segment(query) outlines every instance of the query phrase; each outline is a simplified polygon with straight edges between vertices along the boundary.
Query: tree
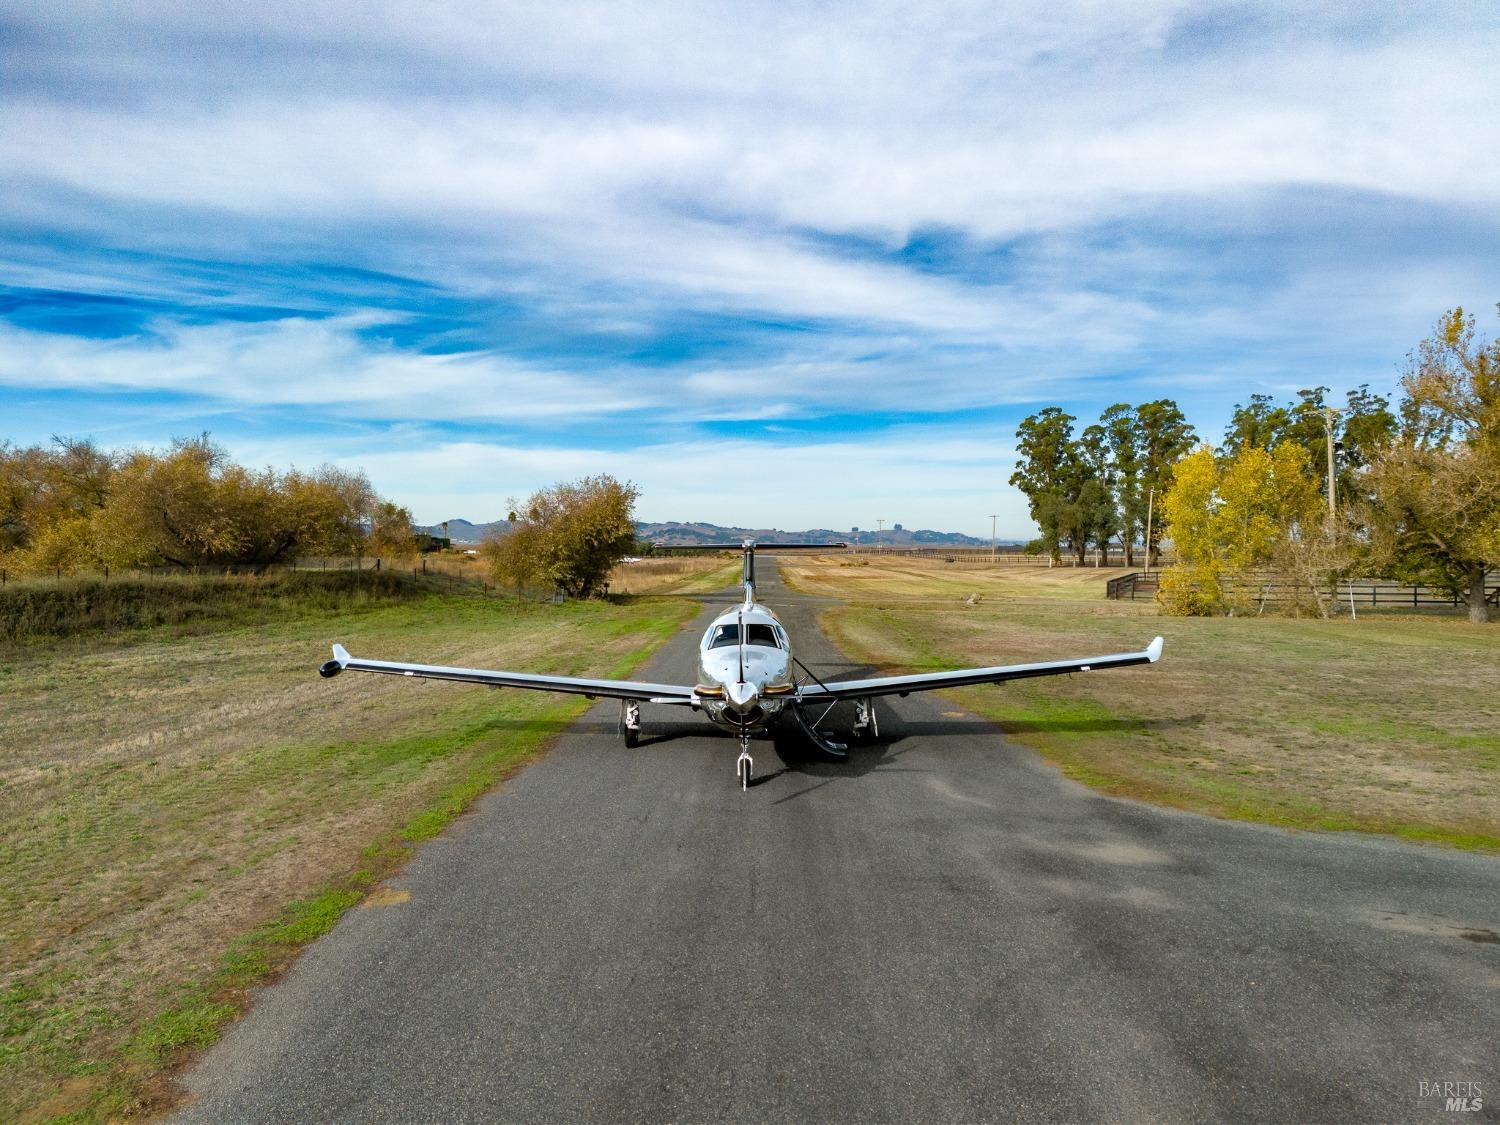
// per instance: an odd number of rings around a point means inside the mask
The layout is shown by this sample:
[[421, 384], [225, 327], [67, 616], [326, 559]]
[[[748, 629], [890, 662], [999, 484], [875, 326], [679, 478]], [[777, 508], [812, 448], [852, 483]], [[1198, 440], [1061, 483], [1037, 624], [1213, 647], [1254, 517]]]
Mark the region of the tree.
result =
[[364, 552], [378, 557], [396, 559], [412, 559], [418, 554], [418, 541], [409, 510], [392, 502], [382, 500], [375, 503], [369, 522], [369, 528], [364, 547]]
[[1100, 423], [1110, 450], [1118, 528], [1127, 566], [1133, 568], [1135, 543], [1143, 532], [1148, 512], [1141, 486], [1143, 458], [1141, 425], [1135, 408], [1123, 403], [1111, 405], [1102, 413]]
[[303, 555], [352, 553], [363, 548], [366, 523], [377, 499], [364, 475], [326, 467], [310, 473], [253, 471], [236, 464], [205, 436], [176, 441], [164, 455], [140, 450], [126, 456], [112, 478], [108, 501], [93, 520], [103, 561], [122, 566], [166, 564], [181, 567], [240, 565], [262, 568]]
[[1060, 546], [1074, 531], [1074, 514], [1070, 510], [1070, 487], [1075, 474], [1073, 440], [1074, 417], [1055, 407], [1051, 407], [1024, 419], [1018, 428], [1017, 437], [1018, 464], [1009, 481], [1027, 496], [1032, 519], [1039, 527], [1040, 535], [1036, 545], [1048, 552], [1054, 561], [1060, 561]]
[[1485, 582], [1487, 569], [1500, 563], [1500, 342], [1476, 338], [1474, 317], [1458, 307], [1446, 313], [1409, 359], [1402, 380], [1404, 394], [1399, 431], [1395, 439], [1375, 452], [1363, 481], [1368, 501], [1363, 505], [1373, 559], [1404, 580], [1431, 585], [1465, 598], [1472, 623], [1489, 621]]
[[[1242, 611], [1250, 605], [1256, 573], [1271, 568], [1286, 576], [1287, 562], [1301, 558], [1301, 546], [1319, 543], [1328, 535], [1317, 485], [1310, 472], [1307, 452], [1298, 442], [1284, 441], [1271, 450], [1250, 444], [1231, 460], [1217, 458], [1206, 444], [1178, 463], [1161, 507], [1180, 561], [1162, 575], [1161, 600], [1170, 612], [1193, 614]], [[1309, 592], [1326, 615], [1326, 579], [1311, 581]]]
[[[1198, 440], [1196, 433], [1172, 399], [1161, 399], [1143, 404], [1136, 409], [1136, 417], [1139, 434], [1140, 478], [1138, 488], [1150, 504], [1152, 493], [1158, 500], [1162, 497], [1172, 477], [1175, 465], [1194, 447]], [[1148, 567], [1156, 564], [1162, 531], [1159, 525], [1149, 529], [1146, 545]]]
[[22, 449], [0, 444], [0, 558], [8, 568], [37, 572], [65, 571], [96, 564], [99, 558], [89, 522], [105, 502], [116, 460], [86, 441], [54, 437], [51, 447], [36, 446]]
[[1179, 461], [1174, 470], [1172, 485], [1163, 496], [1160, 509], [1162, 521], [1169, 529], [1176, 547], [1177, 563], [1162, 573], [1158, 598], [1168, 611], [1180, 615], [1202, 616], [1220, 612], [1227, 606], [1224, 585], [1225, 562], [1215, 526], [1219, 504], [1217, 495], [1220, 471], [1212, 447], [1205, 444]]
[[1326, 397], [1330, 389], [1324, 385], [1297, 391], [1299, 402], [1286, 407], [1287, 423], [1276, 436], [1276, 441], [1295, 441], [1308, 453], [1308, 470], [1326, 490], [1328, 439], [1331, 429], [1334, 437], [1336, 454], [1339, 436], [1338, 416], [1328, 417], [1329, 406]]
[[1246, 449], [1256, 447], [1269, 450], [1279, 443], [1292, 420], [1290, 408], [1275, 405], [1270, 395], [1252, 394], [1248, 404], [1237, 404], [1219, 452], [1221, 457], [1231, 461]]
[[0, 566], [25, 572], [70, 572], [97, 567], [247, 565], [261, 568], [307, 554], [351, 554], [368, 550], [367, 538], [386, 554], [405, 555], [411, 543], [409, 512], [380, 500], [363, 474], [325, 466], [312, 471], [250, 470], [231, 461], [224, 450], [203, 436], [175, 441], [167, 451], [135, 450], [121, 455], [98, 450], [91, 442], [55, 437], [50, 447], [17, 448], [0, 443]]
[[535, 492], [521, 509], [520, 517], [503, 537], [487, 540], [482, 549], [498, 581], [516, 587], [546, 586], [576, 597], [589, 597], [603, 582], [610, 571], [634, 547], [633, 505], [640, 492], [632, 483], [621, 483], [608, 475], [597, 475]]
[[1341, 417], [1340, 490], [1346, 490], [1352, 485], [1353, 475], [1367, 467], [1378, 451], [1389, 445], [1397, 433], [1398, 425], [1396, 417], [1389, 409], [1389, 400], [1370, 391], [1367, 383], [1347, 392], [1346, 407]]
[[1109, 434], [1104, 426], [1096, 424], [1085, 428], [1075, 448], [1076, 470], [1080, 477], [1077, 488], [1078, 542], [1081, 547], [1092, 541], [1100, 552], [1106, 554], [1112, 538], [1122, 528], [1115, 493], [1117, 475]]

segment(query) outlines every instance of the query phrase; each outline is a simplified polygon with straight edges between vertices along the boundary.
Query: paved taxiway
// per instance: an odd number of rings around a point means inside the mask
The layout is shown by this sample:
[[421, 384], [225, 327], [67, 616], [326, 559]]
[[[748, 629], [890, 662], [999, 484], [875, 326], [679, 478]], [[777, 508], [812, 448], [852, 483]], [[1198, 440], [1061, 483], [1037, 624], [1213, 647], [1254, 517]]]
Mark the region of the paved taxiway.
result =
[[[882, 703], [883, 746], [853, 751], [849, 763], [783, 762], [767, 742], [753, 748], [761, 783], [742, 795], [735, 780], [736, 741], [673, 709], [647, 707], [644, 745], [626, 751], [615, 736], [616, 704], [602, 702], [537, 761], [423, 851], [393, 886], [411, 893], [404, 904], [351, 910], [186, 1078], [195, 1098], [183, 1121], [876, 1120], [1452, 1120], [1441, 1099], [1419, 1097], [1421, 1080], [1478, 1081], [1490, 1120], [1500, 1101], [1500, 861], [1350, 836], [1299, 835], [1168, 812], [1091, 795], [940, 697], [927, 695]], [[784, 616], [800, 655], [825, 679], [859, 674], [816, 630], [817, 604], [787, 593], [763, 558], [761, 595]], [[686, 682], [706, 614], [653, 658], [641, 679]], [[450, 684], [412, 684], [439, 705]], [[1114, 672], [1150, 690], [1150, 668]]]

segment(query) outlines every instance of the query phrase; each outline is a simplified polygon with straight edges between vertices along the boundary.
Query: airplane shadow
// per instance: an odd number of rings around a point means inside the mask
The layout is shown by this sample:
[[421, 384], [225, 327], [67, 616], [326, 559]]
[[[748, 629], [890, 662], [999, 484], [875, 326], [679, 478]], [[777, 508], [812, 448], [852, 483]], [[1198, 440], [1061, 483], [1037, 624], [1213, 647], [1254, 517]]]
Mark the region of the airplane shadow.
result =
[[[680, 739], [716, 735], [722, 733], [727, 737], [732, 737], [726, 732], [721, 732], [704, 719], [699, 718], [694, 721], [663, 722], [647, 719], [643, 724], [637, 746], [643, 747], [676, 741]], [[614, 724], [601, 724], [606, 726], [611, 734], [615, 733]]]
[[[998, 736], [1038, 732], [1099, 733], [1166, 730], [1199, 726], [1205, 717], [1201, 714], [1165, 719], [1118, 719], [1004, 720], [964, 719], [906, 720], [887, 706], [880, 709], [881, 735], [875, 740], [856, 744], [848, 737], [854, 721], [854, 708], [840, 702], [819, 726], [834, 740], [849, 742], [845, 758], [832, 758], [824, 754], [798, 730], [789, 727], [778, 730], [771, 738], [757, 738], [751, 748], [759, 764], [778, 763], [778, 767], [753, 776], [750, 787], [757, 787], [788, 775], [811, 782], [777, 799], [776, 804], [790, 801], [839, 780], [853, 780], [877, 773], [928, 771], [899, 764], [907, 739], [971, 735], [989, 728]], [[723, 738], [729, 748], [733, 748], [733, 735], [709, 725], [703, 718], [645, 722], [637, 746], [660, 746], [684, 739], [707, 737]], [[614, 721], [601, 721], [592, 725], [596, 734], [611, 737], [618, 736]]]

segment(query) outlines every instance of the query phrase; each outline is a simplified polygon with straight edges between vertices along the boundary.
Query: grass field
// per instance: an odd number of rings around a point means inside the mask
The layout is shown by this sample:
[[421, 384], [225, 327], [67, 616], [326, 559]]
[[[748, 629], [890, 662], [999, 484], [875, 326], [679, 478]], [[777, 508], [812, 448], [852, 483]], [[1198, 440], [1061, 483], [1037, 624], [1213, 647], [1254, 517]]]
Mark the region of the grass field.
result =
[[705, 553], [701, 555], [651, 558], [643, 558], [639, 562], [618, 565], [609, 577], [611, 595], [702, 594], [717, 591], [738, 581], [741, 564], [738, 556]]
[[1142, 648], [1158, 632], [1166, 637], [1164, 660], [1154, 667], [967, 689], [952, 697], [1057, 764], [1069, 776], [1109, 792], [1217, 815], [1308, 829], [1372, 831], [1476, 850], [1500, 851], [1500, 626], [1472, 626], [1456, 615], [1361, 615], [1359, 621], [1161, 617], [1151, 602], [1111, 602], [1102, 595], [1110, 570], [957, 570], [922, 559], [872, 560], [867, 567], [829, 556], [782, 561], [782, 575], [799, 590], [849, 599], [828, 612], [824, 623], [854, 657], [890, 668], [917, 669], [999, 664]]
[[324, 681], [314, 671], [336, 639], [358, 654], [574, 674], [624, 675], [695, 612], [688, 600], [654, 599], [543, 605], [441, 590], [411, 579], [394, 592], [330, 603], [317, 597], [241, 605], [217, 615], [0, 649], [0, 1119], [101, 1118], [168, 1097], [161, 1075], [185, 1049], [206, 1044], [241, 1007], [248, 987], [276, 972], [299, 947], [372, 892], [409, 853], [586, 708], [583, 699], [354, 675]]

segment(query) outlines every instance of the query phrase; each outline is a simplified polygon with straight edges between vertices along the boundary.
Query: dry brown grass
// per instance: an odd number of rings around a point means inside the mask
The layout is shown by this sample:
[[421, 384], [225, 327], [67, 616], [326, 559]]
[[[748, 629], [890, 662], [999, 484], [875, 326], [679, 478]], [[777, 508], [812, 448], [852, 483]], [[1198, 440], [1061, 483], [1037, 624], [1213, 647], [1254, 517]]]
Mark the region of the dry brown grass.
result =
[[733, 584], [739, 579], [741, 564], [738, 557], [706, 552], [702, 555], [642, 558], [639, 562], [619, 565], [609, 575], [609, 588], [612, 595], [652, 595], [709, 593]]
[[1121, 568], [1085, 568], [1034, 566], [1007, 564], [988, 566], [949, 564], [938, 558], [915, 556], [874, 557], [851, 555], [812, 555], [781, 558], [781, 574], [803, 592], [859, 600], [929, 601], [977, 595], [984, 599], [999, 598], [1034, 599], [1092, 599], [1100, 597], [1107, 580], [1130, 572]]
[[[830, 610], [827, 624], [857, 658], [899, 669], [983, 665], [1138, 649], [1159, 632], [1166, 637], [1165, 658], [1155, 667], [1019, 683], [954, 693], [962, 702], [1057, 763], [1071, 776], [1112, 792], [1216, 814], [1309, 828], [1370, 830], [1488, 850], [1500, 850], [1500, 631], [1446, 615], [1361, 614], [1360, 621], [1159, 617], [1152, 602], [1110, 602], [1102, 596], [1108, 572], [945, 573], [940, 562], [892, 560], [866, 568], [841, 568], [833, 560], [798, 560], [782, 573], [802, 590], [849, 598], [850, 605]], [[985, 595], [977, 605], [964, 604], [973, 591]]]
[[[357, 654], [578, 674], [620, 674], [678, 628], [693, 608], [690, 603], [576, 604], [542, 607], [480, 597], [435, 596], [338, 618], [324, 614], [188, 637], [150, 633], [12, 650], [0, 662], [0, 1120], [34, 1110], [56, 1089], [72, 1091], [59, 1113], [99, 1104], [100, 1090], [121, 1082], [119, 1058], [158, 1015], [181, 1005], [186, 988], [213, 977], [235, 939], [275, 918], [285, 906], [369, 865], [369, 847], [428, 835], [454, 811], [454, 797], [535, 750], [586, 704], [549, 695], [348, 675], [326, 682], [314, 673], [335, 639]], [[170, 1022], [150, 1033], [166, 1043], [198, 1041], [214, 1027], [178, 1032]]]

